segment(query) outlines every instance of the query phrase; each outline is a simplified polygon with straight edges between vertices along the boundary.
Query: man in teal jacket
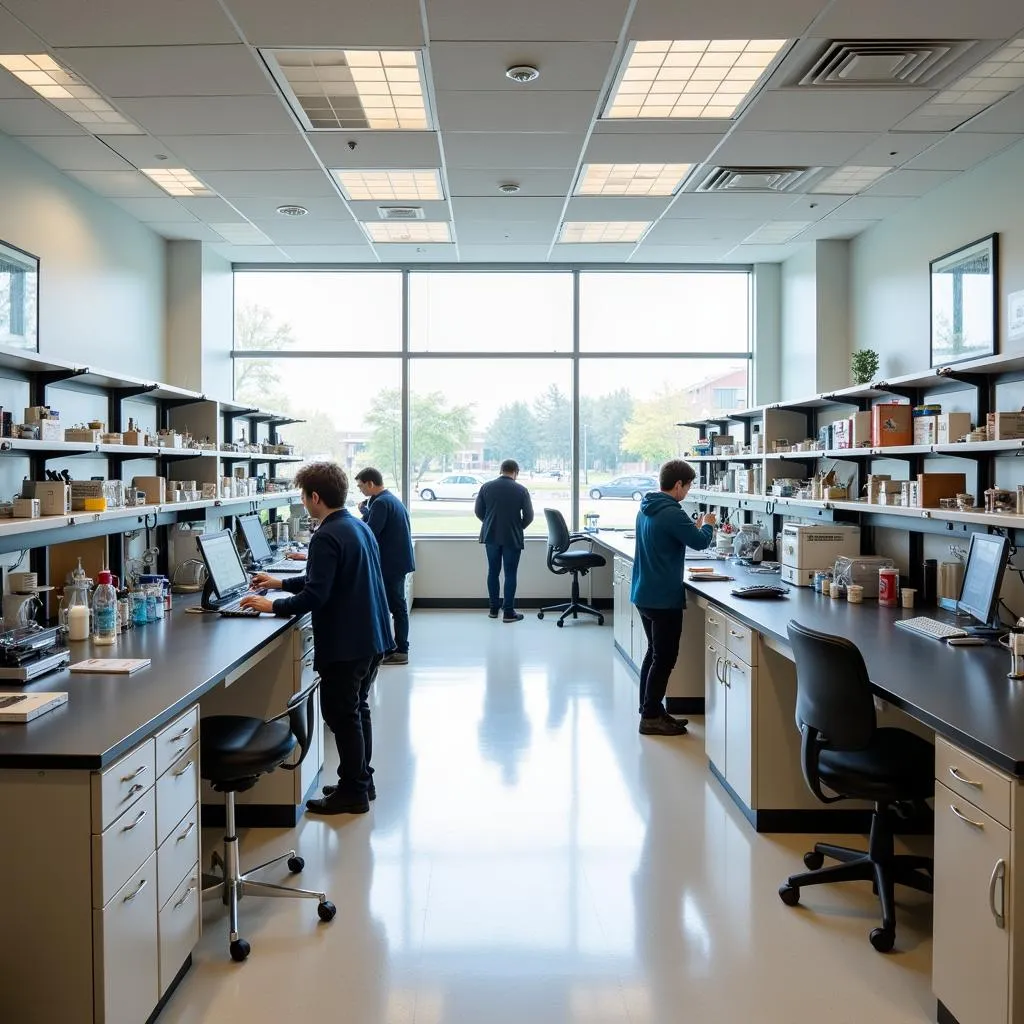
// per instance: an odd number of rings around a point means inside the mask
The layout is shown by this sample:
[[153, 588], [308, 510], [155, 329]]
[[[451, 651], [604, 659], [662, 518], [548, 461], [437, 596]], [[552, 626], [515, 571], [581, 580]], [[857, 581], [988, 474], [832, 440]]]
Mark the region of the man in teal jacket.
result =
[[683, 460], [670, 460], [660, 468], [659, 491], [648, 493], [642, 500], [636, 523], [636, 547], [632, 576], [631, 599], [640, 614], [648, 644], [640, 674], [640, 733], [644, 735], [679, 735], [686, 732], [686, 722], [669, 715], [663, 704], [669, 678], [678, 657], [685, 597], [683, 574], [685, 549], [703, 550], [711, 544], [715, 516], [708, 512], [695, 524], [679, 503], [685, 499], [695, 476], [693, 468]]

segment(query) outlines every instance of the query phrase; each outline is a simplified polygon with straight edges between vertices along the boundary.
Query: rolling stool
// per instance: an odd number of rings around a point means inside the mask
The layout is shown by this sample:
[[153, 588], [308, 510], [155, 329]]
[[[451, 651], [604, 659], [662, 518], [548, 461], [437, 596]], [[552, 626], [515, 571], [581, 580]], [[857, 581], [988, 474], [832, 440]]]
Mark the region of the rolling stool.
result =
[[[237, 962], [245, 961], [250, 952], [250, 944], [238, 935], [238, 902], [244, 895], [317, 899], [319, 920], [329, 923], [336, 915], [336, 907], [323, 893], [252, 879], [252, 874], [286, 859], [290, 872], [298, 873], [305, 867], [305, 861], [293, 850], [265, 862], [247, 872], [241, 872], [235, 821], [235, 794], [252, 788], [261, 776], [278, 768], [293, 771], [300, 766], [308, 751], [314, 720], [313, 698], [320, 684], [317, 678], [313, 684], [290, 698], [285, 711], [269, 720], [242, 716], [211, 716], [201, 719], [200, 738], [201, 777], [225, 795], [224, 855], [213, 853], [213, 866], [219, 873], [203, 874], [203, 896], [219, 893], [229, 909], [230, 956]], [[300, 748], [300, 758], [293, 764], [285, 764], [297, 744]]]

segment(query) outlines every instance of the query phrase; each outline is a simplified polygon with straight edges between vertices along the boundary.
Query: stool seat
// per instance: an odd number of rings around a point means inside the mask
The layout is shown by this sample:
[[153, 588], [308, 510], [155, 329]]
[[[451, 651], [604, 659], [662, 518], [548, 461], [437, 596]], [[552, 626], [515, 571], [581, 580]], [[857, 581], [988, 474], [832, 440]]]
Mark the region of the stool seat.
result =
[[247, 779], [269, 772], [283, 763], [295, 748], [297, 740], [287, 719], [267, 722], [255, 717], [221, 715], [204, 717], [201, 724], [201, 778], [216, 784]]

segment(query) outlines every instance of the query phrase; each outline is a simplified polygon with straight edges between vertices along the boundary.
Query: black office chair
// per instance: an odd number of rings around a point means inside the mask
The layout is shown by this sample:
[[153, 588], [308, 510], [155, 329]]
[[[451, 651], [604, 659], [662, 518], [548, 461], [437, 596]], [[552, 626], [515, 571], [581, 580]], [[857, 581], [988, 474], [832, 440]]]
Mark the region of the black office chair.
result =
[[[334, 918], [337, 907], [323, 893], [252, 879], [251, 874], [284, 860], [292, 873], [299, 873], [306, 865], [294, 849], [261, 864], [247, 872], [241, 872], [235, 822], [235, 794], [253, 788], [260, 776], [280, 768], [293, 771], [299, 768], [308, 751], [314, 723], [313, 699], [319, 686], [319, 678], [307, 688], [291, 697], [284, 712], [266, 721], [254, 717], [222, 715], [203, 717], [200, 730], [201, 777], [212, 784], [214, 790], [225, 793], [225, 817], [224, 854], [213, 853], [213, 866], [221, 873], [204, 875], [203, 896], [220, 893], [229, 910], [230, 954], [235, 961], [244, 961], [250, 953], [250, 944], [238, 935], [238, 902], [242, 895], [317, 899], [319, 918], [326, 923]], [[292, 765], [285, 762], [298, 744], [301, 756]]]
[[[795, 657], [797, 676], [796, 722], [802, 736], [801, 753], [803, 775], [813, 794], [825, 804], [845, 799], [867, 799], [875, 803], [867, 852], [821, 843], [803, 856], [808, 872], [791, 875], [778, 891], [783, 902], [790, 906], [798, 905], [801, 887], [840, 881], [869, 880], [880, 898], [883, 926], [871, 930], [870, 941], [877, 951], [890, 952], [895, 938], [894, 884], [899, 883], [929, 894], [933, 891], [931, 857], [894, 854], [892, 815], [907, 805], [919, 804], [934, 794], [934, 748], [927, 740], [900, 728], [877, 728], [872, 692], [865, 664], [858, 648], [843, 637], [820, 633], [790, 620], [788, 633]], [[825, 856], [840, 863], [822, 868]], [[826, 795], [823, 786], [836, 795]]]
[[547, 566], [550, 572], [560, 575], [568, 573], [572, 575], [571, 595], [570, 600], [556, 605], [544, 607], [538, 612], [538, 618], [543, 619], [546, 612], [562, 612], [556, 625], [561, 628], [569, 615], [576, 619], [581, 612], [596, 616], [599, 625], [603, 625], [604, 617], [602, 612], [580, 601], [579, 576], [586, 575], [590, 569], [606, 565], [606, 559], [592, 551], [568, 550], [571, 544], [587, 538], [585, 534], [570, 534], [560, 511], [545, 508], [544, 512], [548, 529]]

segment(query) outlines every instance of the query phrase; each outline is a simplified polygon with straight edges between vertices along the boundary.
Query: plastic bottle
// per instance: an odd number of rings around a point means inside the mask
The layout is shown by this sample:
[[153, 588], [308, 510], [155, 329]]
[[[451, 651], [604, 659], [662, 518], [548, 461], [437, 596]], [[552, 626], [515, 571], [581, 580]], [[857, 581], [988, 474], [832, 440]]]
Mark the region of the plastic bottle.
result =
[[96, 644], [106, 645], [115, 643], [117, 632], [117, 594], [112, 584], [112, 574], [104, 569], [98, 574], [96, 587], [93, 596], [93, 624], [94, 632], [93, 639]]

